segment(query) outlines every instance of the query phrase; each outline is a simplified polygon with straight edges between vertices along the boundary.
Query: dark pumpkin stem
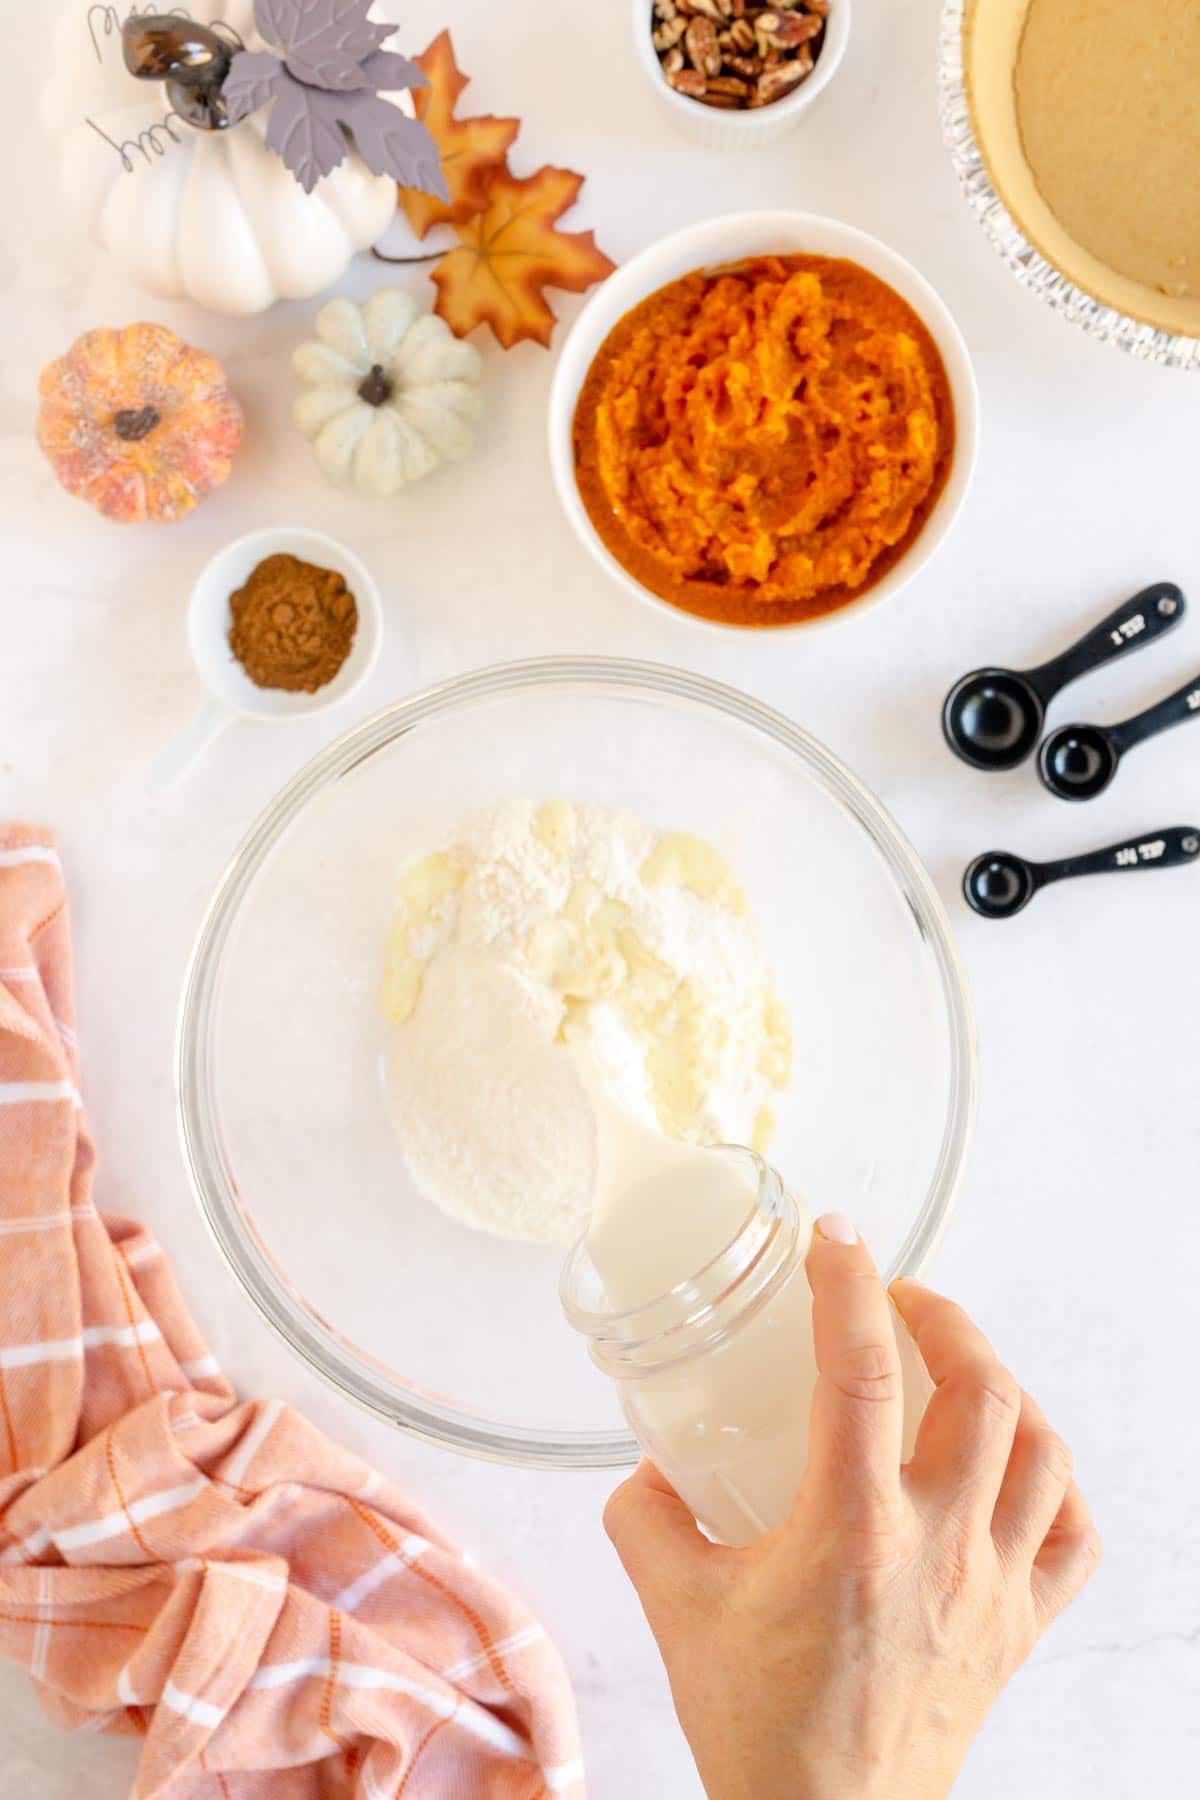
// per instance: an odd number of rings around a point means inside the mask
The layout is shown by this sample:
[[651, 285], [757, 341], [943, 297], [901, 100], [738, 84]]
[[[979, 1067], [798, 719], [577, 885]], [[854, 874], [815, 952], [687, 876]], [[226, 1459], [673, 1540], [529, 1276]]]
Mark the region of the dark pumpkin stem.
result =
[[138, 409], [123, 409], [116, 412], [113, 419], [113, 427], [118, 437], [124, 441], [134, 442], [146, 438], [161, 422], [161, 413], [152, 406], [148, 405]]
[[357, 391], [360, 397], [367, 403], [375, 407], [383, 405], [392, 394], [393, 384], [386, 374], [382, 366], [376, 363], [359, 385]]

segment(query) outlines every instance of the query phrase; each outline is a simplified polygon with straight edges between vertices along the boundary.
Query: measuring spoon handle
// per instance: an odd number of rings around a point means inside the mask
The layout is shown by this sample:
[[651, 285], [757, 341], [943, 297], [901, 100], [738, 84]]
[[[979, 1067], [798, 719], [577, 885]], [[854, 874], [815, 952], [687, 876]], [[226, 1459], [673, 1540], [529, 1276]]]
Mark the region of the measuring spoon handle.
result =
[[1180, 623], [1185, 613], [1185, 596], [1176, 584], [1164, 581], [1149, 585], [1121, 605], [1073, 646], [1049, 661], [1024, 674], [1045, 704], [1063, 687], [1117, 657], [1147, 645]]
[[1173, 867], [1200, 860], [1200, 827], [1184, 824], [1145, 834], [1091, 852], [1033, 866], [1038, 887], [1066, 878], [1111, 872], [1132, 872], [1136, 870]]
[[1108, 735], [1120, 754], [1156, 734], [1195, 718], [1200, 718], [1200, 674], [1191, 683], [1139, 714], [1108, 729]]

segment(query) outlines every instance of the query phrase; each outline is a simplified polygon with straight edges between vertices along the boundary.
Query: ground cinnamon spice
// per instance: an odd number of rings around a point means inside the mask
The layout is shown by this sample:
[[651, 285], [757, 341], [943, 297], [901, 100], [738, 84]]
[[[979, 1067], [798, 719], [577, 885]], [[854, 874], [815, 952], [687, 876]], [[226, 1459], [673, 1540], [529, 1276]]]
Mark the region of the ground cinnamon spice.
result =
[[230, 647], [252, 681], [259, 687], [314, 693], [334, 678], [350, 653], [357, 626], [357, 605], [341, 574], [283, 553], [269, 556], [257, 565], [242, 588], [231, 595]]

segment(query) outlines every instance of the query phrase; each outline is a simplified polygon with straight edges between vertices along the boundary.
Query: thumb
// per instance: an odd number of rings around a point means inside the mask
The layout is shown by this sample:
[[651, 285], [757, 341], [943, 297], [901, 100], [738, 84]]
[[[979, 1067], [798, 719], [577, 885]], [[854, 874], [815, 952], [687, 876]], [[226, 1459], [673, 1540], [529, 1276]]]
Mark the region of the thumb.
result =
[[652, 1628], [658, 1632], [667, 1604], [693, 1592], [715, 1560], [724, 1553], [703, 1536], [693, 1515], [670, 1484], [651, 1463], [643, 1461], [633, 1476], [613, 1492], [605, 1508], [604, 1526], [640, 1599]]

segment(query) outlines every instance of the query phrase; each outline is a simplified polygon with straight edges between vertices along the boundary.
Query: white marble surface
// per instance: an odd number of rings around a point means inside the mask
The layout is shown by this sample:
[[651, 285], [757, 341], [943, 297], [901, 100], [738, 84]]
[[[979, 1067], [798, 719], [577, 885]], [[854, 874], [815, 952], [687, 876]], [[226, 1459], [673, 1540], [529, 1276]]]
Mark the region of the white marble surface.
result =
[[[936, 6], [859, 0], [845, 68], [795, 136], [780, 148], [730, 160], [675, 139], [638, 85], [624, 0], [406, 2], [414, 46], [449, 14], [479, 107], [521, 113], [520, 169], [554, 160], [590, 175], [578, 217], [620, 259], [682, 222], [766, 203], [827, 211], [889, 239], [937, 284], [963, 324], [982, 386], [983, 442], [975, 487], [954, 538], [914, 588], [881, 614], [814, 637], [717, 639], [633, 605], [586, 560], [558, 514], [541, 430], [553, 356], [485, 347], [490, 411], [476, 457], [392, 505], [347, 499], [321, 484], [290, 425], [288, 355], [312, 309], [293, 305], [245, 322], [215, 320], [134, 295], [114, 268], [66, 233], [28, 90], [49, 34], [49, 5], [5, 10], [0, 61], [10, 169], [0, 264], [4, 582], [0, 655], [0, 815], [44, 821], [58, 833], [72, 883], [87, 1101], [101, 1156], [100, 1203], [146, 1216], [169, 1249], [211, 1344], [245, 1391], [281, 1392], [400, 1479], [532, 1603], [561, 1642], [579, 1691], [594, 1796], [699, 1794], [649, 1638], [598, 1526], [606, 1478], [560, 1478], [467, 1464], [372, 1425], [303, 1372], [236, 1291], [198, 1219], [176, 1149], [171, 1040], [182, 969], [201, 909], [231, 846], [283, 779], [342, 727], [434, 678], [513, 656], [571, 650], [644, 656], [718, 675], [773, 701], [825, 740], [876, 788], [925, 856], [949, 908], [978, 1002], [984, 1088], [972, 1177], [933, 1276], [975, 1312], [1070, 1439], [1108, 1547], [1099, 1577], [1005, 1694], [960, 1779], [963, 1800], [1029, 1795], [1114, 1800], [1190, 1792], [1200, 1754], [1200, 1429], [1195, 1380], [1200, 1140], [1200, 878], [1187, 873], [1059, 890], [1007, 927], [976, 922], [957, 897], [957, 876], [968, 855], [994, 842], [1045, 854], [1200, 815], [1200, 733], [1141, 751], [1105, 800], [1075, 811], [1044, 797], [1029, 771], [987, 782], [954, 764], [938, 738], [938, 701], [953, 675], [982, 660], [1033, 661], [1144, 580], [1168, 574], [1194, 590], [1197, 613], [1165, 648], [1091, 683], [1078, 704], [1098, 718], [1118, 718], [1200, 669], [1200, 578], [1195, 477], [1200, 382], [1135, 363], [1077, 334], [1014, 284], [959, 200], [938, 138], [933, 81]], [[181, 628], [187, 592], [200, 563], [236, 532], [283, 521], [311, 523], [346, 538], [373, 566], [384, 592], [389, 634], [376, 677], [343, 714], [283, 730], [238, 725], [164, 806], [146, 806], [138, 772], [199, 699]], [[60, 493], [31, 439], [35, 371], [83, 329], [142, 316], [166, 321], [225, 357], [248, 416], [247, 441], [228, 489], [180, 528], [115, 528]], [[134, 1754], [128, 1744], [60, 1736], [42, 1721], [23, 1674], [0, 1670], [0, 1738], [5, 1792], [46, 1800], [126, 1792]], [[343, 284], [361, 298], [387, 277], [367, 260]]]

